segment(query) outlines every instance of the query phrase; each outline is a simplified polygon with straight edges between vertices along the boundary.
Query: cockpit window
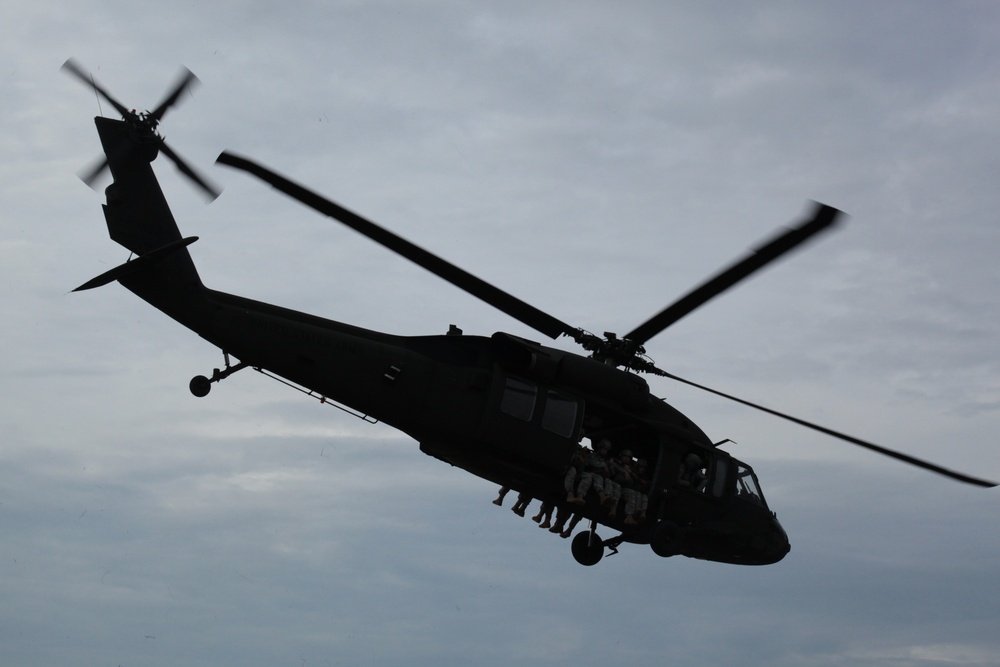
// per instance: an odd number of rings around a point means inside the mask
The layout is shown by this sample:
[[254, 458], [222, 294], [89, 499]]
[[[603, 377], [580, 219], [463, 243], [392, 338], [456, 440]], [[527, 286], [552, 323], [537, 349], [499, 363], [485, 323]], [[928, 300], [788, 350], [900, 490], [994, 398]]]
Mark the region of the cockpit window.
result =
[[736, 493], [737, 497], [765, 508], [764, 500], [755, 476], [751, 468], [740, 462], [737, 466]]

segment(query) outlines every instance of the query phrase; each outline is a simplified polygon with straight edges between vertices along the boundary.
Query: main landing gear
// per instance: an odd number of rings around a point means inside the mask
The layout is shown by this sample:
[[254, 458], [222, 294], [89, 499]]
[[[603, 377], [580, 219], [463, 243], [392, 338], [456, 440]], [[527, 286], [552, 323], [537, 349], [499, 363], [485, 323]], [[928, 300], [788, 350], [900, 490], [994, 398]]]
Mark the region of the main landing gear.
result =
[[684, 540], [684, 531], [674, 522], [668, 520], [664, 520], [657, 523], [652, 532], [650, 539], [650, 545], [653, 551], [658, 555], [662, 557], [669, 557], [681, 553]]
[[211, 389], [211, 384], [218, 382], [228, 377], [234, 373], [247, 367], [249, 364], [245, 362], [241, 362], [235, 365], [231, 365], [228, 353], [224, 352], [225, 362], [225, 368], [221, 370], [217, 368], [213, 369], [213, 373], [211, 378], [201, 375], [196, 376], [192, 378], [189, 384], [189, 389], [193, 395], [200, 398], [207, 396]]
[[605, 547], [610, 550], [610, 556], [618, 553], [617, 547], [624, 541], [624, 537], [620, 536], [603, 541], [596, 533], [597, 521], [592, 521], [589, 529], [576, 535], [572, 541], [571, 546], [572, 553], [577, 562], [585, 566], [591, 566], [596, 564], [603, 558]]

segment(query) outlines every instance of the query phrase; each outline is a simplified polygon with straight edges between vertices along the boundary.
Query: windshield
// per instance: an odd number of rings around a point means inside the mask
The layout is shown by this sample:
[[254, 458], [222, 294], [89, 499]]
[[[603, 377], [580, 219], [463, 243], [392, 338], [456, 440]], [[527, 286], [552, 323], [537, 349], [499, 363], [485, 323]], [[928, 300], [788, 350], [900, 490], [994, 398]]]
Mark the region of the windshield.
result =
[[765, 503], [756, 478], [751, 468], [745, 464], [737, 462], [736, 483], [736, 496], [741, 499], [751, 502], [762, 507], [766, 507]]

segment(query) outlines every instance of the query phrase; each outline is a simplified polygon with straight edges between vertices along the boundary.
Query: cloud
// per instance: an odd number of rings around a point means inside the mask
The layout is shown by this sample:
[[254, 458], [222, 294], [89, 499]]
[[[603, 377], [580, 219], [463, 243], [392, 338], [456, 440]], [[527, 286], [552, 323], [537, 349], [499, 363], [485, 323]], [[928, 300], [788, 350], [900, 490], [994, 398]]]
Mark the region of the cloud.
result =
[[170, 165], [154, 164], [181, 230], [201, 237], [191, 250], [209, 286], [391, 333], [440, 334], [453, 322], [470, 334], [537, 333], [245, 176], [210, 166], [222, 148], [245, 152], [560, 318], [594, 331], [627, 331], [820, 199], [851, 213], [848, 225], [693, 313], [646, 346], [660, 365], [687, 377], [975, 474], [996, 478], [996, 269], [997, 12], [988, 4], [941, 8], [925, 4], [605, 6], [599, 4], [321, 3], [217, 3], [176, 12], [116, 1], [93, 7], [45, 1], [0, 9], [6, 28], [0, 175], [3, 395], [0, 411], [0, 642], [5, 664], [356, 664], [691, 662], [752, 665], [991, 664], [997, 654], [995, 492], [967, 489], [661, 380], [651, 385], [756, 469], [769, 502], [791, 535], [792, 553], [774, 567], [742, 568], [655, 555], [634, 544], [590, 569], [575, 565], [567, 542], [493, 504], [494, 486], [421, 454], [410, 438], [330, 410], [252, 372], [238, 373], [198, 400], [187, 393], [187, 380], [223, 364], [219, 352], [115, 285], [80, 295], [66, 292], [129, 256], [108, 239], [97, 193], [74, 175], [98, 155], [94, 94], [57, 71], [66, 57], [77, 56], [116, 95], [136, 107], [155, 105], [182, 64], [204, 82], [162, 127], [173, 148], [227, 187], [207, 208]]

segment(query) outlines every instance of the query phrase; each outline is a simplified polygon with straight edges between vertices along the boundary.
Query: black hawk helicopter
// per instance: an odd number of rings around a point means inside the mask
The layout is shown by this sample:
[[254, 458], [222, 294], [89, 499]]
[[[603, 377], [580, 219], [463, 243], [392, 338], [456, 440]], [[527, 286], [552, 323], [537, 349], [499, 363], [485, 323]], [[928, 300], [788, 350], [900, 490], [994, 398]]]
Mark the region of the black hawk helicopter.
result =
[[[658, 556], [679, 555], [734, 564], [760, 565], [778, 562], [790, 551], [788, 536], [767, 504], [753, 468], [724, 451], [684, 414], [653, 394], [639, 372], [670, 378], [961, 482], [992, 488], [995, 483], [965, 475], [686, 380], [656, 367], [645, 355], [644, 343], [693, 310], [837, 223], [840, 211], [818, 203], [807, 220], [775, 236], [623, 336], [596, 336], [553, 317], [360, 216], [246, 158], [223, 151], [217, 162], [248, 172], [309, 207], [335, 219], [490, 304], [549, 338], [570, 337], [591, 354], [582, 356], [499, 331], [490, 337], [464, 335], [455, 326], [444, 336], [401, 336], [382, 333], [209, 289], [202, 282], [187, 248], [198, 237], [182, 237], [150, 165], [161, 152], [211, 198], [220, 191], [169, 148], [157, 131], [160, 120], [198, 78], [187, 70], [155, 110], [135, 113], [117, 101], [71, 58], [62, 69], [84, 82], [118, 111], [122, 119], [94, 118], [106, 158], [80, 176], [91, 185], [106, 167], [113, 177], [103, 209], [111, 238], [137, 256], [74, 289], [85, 291], [114, 281], [224, 351], [225, 368], [191, 380], [190, 392], [204, 398], [214, 384], [245, 368], [252, 368], [326, 402], [334, 402], [367, 419], [384, 422], [415, 438], [422, 452], [544, 504], [556, 513], [556, 527], [566, 536], [581, 518], [590, 525], [572, 540], [572, 553], [579, 563], [591, 566], [625, 542], [650, 545]], [[599, 493], [586, 494], [578, 485], [586, 475], [590, 481], [618, 481], [625, 503], [618, 502], [607, 483]], [[619, 534], [604, 540], [595, 532], [600, 523]], [[593, 442], [593, 450], [580, 445], [583, 436]]]

